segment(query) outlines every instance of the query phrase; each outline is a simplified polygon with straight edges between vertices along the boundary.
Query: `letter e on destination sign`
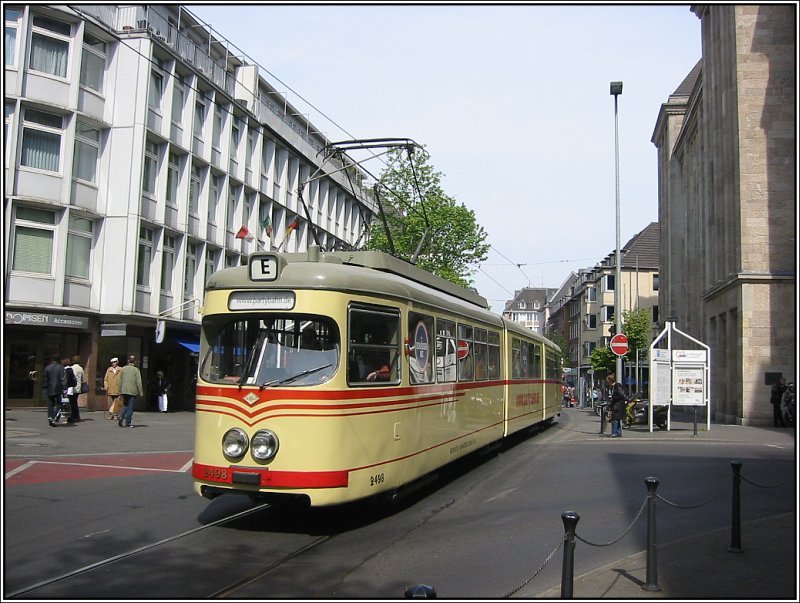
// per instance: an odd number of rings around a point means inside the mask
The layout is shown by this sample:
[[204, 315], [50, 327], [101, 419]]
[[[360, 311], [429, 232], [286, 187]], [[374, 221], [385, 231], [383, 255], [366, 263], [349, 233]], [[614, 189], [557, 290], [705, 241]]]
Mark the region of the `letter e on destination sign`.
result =
[[277, 258], [273, 255], [255, 255], [250, 257], [249, 268], [249, 276], [252, 281], [273, 281], [277, 279], [278, 275], [278, 263]]

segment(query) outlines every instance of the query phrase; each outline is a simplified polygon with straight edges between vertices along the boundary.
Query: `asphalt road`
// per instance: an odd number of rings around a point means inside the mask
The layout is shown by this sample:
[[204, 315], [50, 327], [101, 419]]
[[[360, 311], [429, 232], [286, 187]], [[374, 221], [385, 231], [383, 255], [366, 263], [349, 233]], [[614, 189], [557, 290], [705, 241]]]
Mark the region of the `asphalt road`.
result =
[[566, 409], [553, 426], [513, 440], [495, 452], [444, 472], [438, 481], [393, 507], [364, 504], [301, 513], [278, 509], [261, 509], [232, 522], [213, 525], [222, 518], [255, 508], [245, 497], [225, 496], [211, 502], [193, 495], [189, 468], [194, 434], [192, 413], [136, 413], [133, 429], [121, 429], [98, 413], [84, 413], [85, 421], [77, 426], [48, 428], [42, 411], [5, 410], [4, 598], [205, 598], [212, 595], [239, 598], [401, 598], [408, 587], [422, 583], [436, 588], [439, 598], [489, 598], [550, 596], [561, 581], [564, 527], [561, 515], [570, 510], [580, 515], [576, 533], [589, 544], [578, 541], [575, 552], [575, 575], [583, 575], [646, 550], [646, 477], [658, 479], [658, 543], [678, 541], [731, 526], [731, 460], [742, 461], [742, 473], [755, 483], [778, 486], [767, 488], [743, 488], [742, 522], [790, 513], [796, 509], [794, 432], [716, 424], [697, 433], [686, 419], [673, 422], [673, 430], [649, 433], [644, 427], [629, 430], [618, 440], [599, 433], [599, 420], [590, 410]]

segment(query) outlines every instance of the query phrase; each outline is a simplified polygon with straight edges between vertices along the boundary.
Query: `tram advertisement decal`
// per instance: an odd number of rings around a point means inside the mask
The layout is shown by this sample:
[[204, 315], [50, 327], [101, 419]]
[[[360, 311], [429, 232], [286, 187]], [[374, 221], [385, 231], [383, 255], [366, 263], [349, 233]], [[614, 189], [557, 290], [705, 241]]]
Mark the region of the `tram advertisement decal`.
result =
[[430, 328], [432, 328], [432, 318], [421, 315], [409, 315], [410, 330], [412, 330], [411, 324], [414, 324], [411, 336], [412, 341], [411, 350], [414, 353], [410, 360], [410, 365], [412, 380], [417, 383], [424, 383], [432, 381], [431, 358], [431, 342], [429, 334], [429, 327], [426, 323], [430, 322]]

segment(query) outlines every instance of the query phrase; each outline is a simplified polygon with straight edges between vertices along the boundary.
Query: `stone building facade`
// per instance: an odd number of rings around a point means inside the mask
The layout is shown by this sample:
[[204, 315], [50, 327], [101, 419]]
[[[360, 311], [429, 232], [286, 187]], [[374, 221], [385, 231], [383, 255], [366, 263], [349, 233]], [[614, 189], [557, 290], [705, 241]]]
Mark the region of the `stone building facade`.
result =
[[703, 58], [661, 108], [652, 140], [658, 150], [659, 188], [659, 221], [661, 225], [661, 315], [711, 347], [711, 410], [714, 421], [741, 424], [772, 424], [769, 386], [779, 375], [796, 380], [796, 25], [796, 4], [763, 5], [693, 5], [691, 9], [701, 21]]

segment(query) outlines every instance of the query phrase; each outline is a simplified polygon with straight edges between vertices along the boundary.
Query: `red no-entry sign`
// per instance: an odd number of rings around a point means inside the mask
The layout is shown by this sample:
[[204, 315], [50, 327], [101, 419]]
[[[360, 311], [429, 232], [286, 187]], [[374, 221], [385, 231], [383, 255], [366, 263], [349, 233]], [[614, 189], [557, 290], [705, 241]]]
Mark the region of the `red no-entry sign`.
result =
[[622, 334], [616, 334], [611, 338], [610, 343], [610, 348], [612, 352], [618, 356], [623, 356], [628, 353], [629, 348], [627, 335]]

